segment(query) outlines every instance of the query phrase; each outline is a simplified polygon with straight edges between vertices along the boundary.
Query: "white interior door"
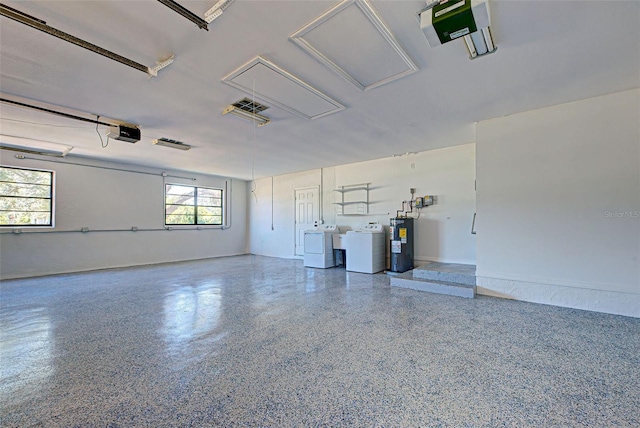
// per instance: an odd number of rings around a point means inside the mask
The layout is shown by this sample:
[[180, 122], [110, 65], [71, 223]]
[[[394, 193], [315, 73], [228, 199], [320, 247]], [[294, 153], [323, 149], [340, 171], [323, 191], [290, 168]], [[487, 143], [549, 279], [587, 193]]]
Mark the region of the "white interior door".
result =
[[304, 231], [313, 228], [319, 217], [319, 186], [295, 189], [295, 238], [296, 236], [295, 251], [295, 255], [304, 255]]

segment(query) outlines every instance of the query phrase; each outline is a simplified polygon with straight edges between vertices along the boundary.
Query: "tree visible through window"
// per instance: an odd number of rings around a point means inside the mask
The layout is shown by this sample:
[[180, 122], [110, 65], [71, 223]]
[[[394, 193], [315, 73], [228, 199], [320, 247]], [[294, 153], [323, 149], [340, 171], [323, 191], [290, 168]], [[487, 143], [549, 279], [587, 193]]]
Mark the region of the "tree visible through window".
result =
[[219, 189], [169, 184], [165, 184], [165, 225], [222, 225], [223, 201], [223, 191]]
[[53, 172], [9, 167], [0, 167], [0, 226], [18, 226], [22, 227], [33, 226], [53, 226]]

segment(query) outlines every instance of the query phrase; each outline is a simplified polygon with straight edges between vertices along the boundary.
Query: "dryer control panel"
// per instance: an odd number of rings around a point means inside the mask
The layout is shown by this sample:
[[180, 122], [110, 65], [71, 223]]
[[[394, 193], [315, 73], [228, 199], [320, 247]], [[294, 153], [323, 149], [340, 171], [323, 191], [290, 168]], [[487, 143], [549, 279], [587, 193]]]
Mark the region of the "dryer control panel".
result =
[[322, 224], [317, 226], [317, 230], [320, 231], [331, 232], [333, 231], [338, 232], [339, 230], [337, 226], [337, 225], [326, 224]]
[[364, 226], [363, 225], [362, 231], [371, 232], [383, 232], [384, 230], [384, 228], [382, 224], [368, 224]]

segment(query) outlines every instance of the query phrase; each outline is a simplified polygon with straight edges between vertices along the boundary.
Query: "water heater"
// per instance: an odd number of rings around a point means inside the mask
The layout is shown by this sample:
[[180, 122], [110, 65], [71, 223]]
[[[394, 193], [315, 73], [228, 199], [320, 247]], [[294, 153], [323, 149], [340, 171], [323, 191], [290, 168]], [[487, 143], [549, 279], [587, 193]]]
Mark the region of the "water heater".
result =
[[394, 218], [390, 219], [390, 223], [391, 267], [390, 271], [401, 273], [413, 269], [414, 255], [414, 244], [413, 240], [414, 230], [414, 218]]

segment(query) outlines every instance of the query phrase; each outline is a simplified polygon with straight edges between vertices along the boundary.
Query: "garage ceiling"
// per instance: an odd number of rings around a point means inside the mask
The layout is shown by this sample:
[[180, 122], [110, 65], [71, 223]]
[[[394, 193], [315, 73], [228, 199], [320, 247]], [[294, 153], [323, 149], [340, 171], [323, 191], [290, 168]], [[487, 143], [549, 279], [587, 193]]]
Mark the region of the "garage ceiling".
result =
[[[373, 1], [369, 3], [419, 70], [364, 91], [288, 38], [340, 3], [331, 1], [235, 1], [204, 31], [155, 0], [133, 1], [8, 1], [4, 4], [45, 21], [49, 25], [148, 66], [175, 54], [175, 61], [155, 78], [6, 18], [0, 18], [0, 90], [5, 94], [141, 126], [142, 140], [135, 144], [111, 140], [104, 149], [93, 125], [0, 103], [0, 134], [73, 146], [67, 158], [90, 158], [249, 179], [313, 169], [474, 142], [474, 122], [640, 86], [640, 3], [636, 1], [491, 1], [492, 29], [498, 52], [470, 61], [461, 40], [435, 48], [429, 48], [415, 15], [425, 4], [421, 1]], [[226, 106], [248, 95], [221, 80], [259, 55], [346, 107], [340, 111], [311, 120], [257, 98], [271, 108], [264, 112], [273, 122], [256, 129], [251, 122], [221, 113]], [[358, 25], [339, 25], [340, 39], [322, 39], [326, 29], [308, 33], [308, 40], [342, 62], [383, 70], [390, 63], [375, 54], [388, 48], [353, 45], [362, 39]], [[189, 152], [154, 146], [151, 140], [163, 137], [181, 141], [193, 147]], [[201, 17], [216, 1], [179, 1], [181, 5]], [[258, 94], [273, 89], [259, 78], [252, 78], [252, 91]], [[12, 163], [13, 153], [2, 150], [2, 163]], [[347, 56], [335, 50], [336, 42], [343, 43]], [[98, 132], [104, 137], [108, 128], [99, 125]]]

